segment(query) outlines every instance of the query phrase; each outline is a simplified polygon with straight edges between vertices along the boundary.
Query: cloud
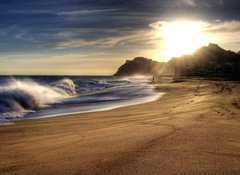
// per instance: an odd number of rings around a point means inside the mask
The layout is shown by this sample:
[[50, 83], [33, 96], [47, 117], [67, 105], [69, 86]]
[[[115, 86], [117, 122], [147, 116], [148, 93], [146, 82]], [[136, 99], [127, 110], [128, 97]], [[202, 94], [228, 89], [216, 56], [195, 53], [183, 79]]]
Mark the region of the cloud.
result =
[[119, 9], [94, 9], [92, 10], [80, 10], [66, 11], [58, 12], [57, 15], [62, 16], [73, 16], [86, 15], [90, 15], [92, 14], [103, 13], [116, 11]]
[[120, 46], [124, 47], [126, 44], [128, 48], [131, 44], [132, 49], [133, 48], [137, 45], [144, 43], [145, 47], [150, 47], [154, 45], [159, 39], [156, 34], [154, 30], [153, 32], [150, 28], [147, 30], [138, 30], [130, 32], [124, 35], [118, 35], [106, 37], [103, 37], [99, 39], [92, 40], [78, 39], [73, 39], [61, 42], [56, 46], [56, 49], [60, 49], [79, 48], [85, 46], [94, 46], [102, 48], [109, 48], [113, 47]]
[[[240, 47], [240, 42], [237, 37], [240, 36], [240, 20], [223, 21], [221, 20], [216, 20], [212, 21], [198, 21], [202, 26], [202, 30], [208, 38], [209, 42], [216, 43], [220, 45], [224, 48], [235, 51], [239, 51]], [[150, 24], [148, 25], [154, 29], [154, 30], [161, 32], [164, 25], [168, 23], [174, 21], [158, 21]], [[198, 22], [196, 21], [194, 21], [194, 22]], [[178, 34], [181, 35], [181, 33]], [[161, 38], [161, 33], [160, 35]]]
[[150, 24], [148, 25], [155, 30], [157, 30], [169, 21], [158, 21]]
[[200, 6], [208, 7], [212, 7], [218, 5], [223, 5], [224, 1], [225, 0], [177, 0], [179, 1], [175, 1], [176, 5], [181, 6], [199, 7], [199, 6], [202, 7]]
[[39, 53], [44, 52], [75, 52], [80, 51], [86, 53], [94, 50], [107, 52], [122, 52], [124, 48], [126, 51], [151, 49], [161, 46], [161, 38], [157, 32], [157, 28], [162, 25], [167, 21], [174, 20], [179, 18], [209, 21], [216, 19], [221, 20], [216, 22], [209, 22], [207, 30], [210, 32], [215, 33], [240, 30], [237, 25], [229, 22], [224, 25], [222, 21], [231, 21], [240, 19], [239, 6], [240, 8], [240, 1], [234, 0], [152, 0], [150, 4], [148, 0], [143, 0], [139, 1], [133, 0], [102, 0], [98, 1], [92, 0], [66, 0], [16, 1], [2, 0], [0, 8], [0, 16], [1, 20], [0, 29], [0, 52], [24, 53], [33, 52]]
[[213, 33], [232, 33], [237, 32], [235, 33], [240, 33], [240, 21], [232, 20], [234, 21], [221, 21], [217, 20], [217, 21], [210, 23], [209, 22], [206, 26], [206, 32]]
[[[240, 20], [223, 21], [221, 20], [215, 20], [213, 21], [194, 21], [201, 23], [203, 27], [203, 30], [208, 33], [225, 33], [240, 32]], [[149, 26], [156, 30], [157, 30], [162, 27], [163, 27], [163, 25], [172, 21], [159, 21], [149, 24]]]
[[224, 48], [235, 51], [239, 51], [240, 49], [240, 41], [238, 38], [239, 35], [240, 37], [240, 21], [232, 20], [234, 21], [218, 21], [210, 22], [206, 23], [205, 28], [205, 32], [208, 34], [211, 41], [212, 42], [219, 44]]
[[196, 6], [197, 5], [195, 1], [196, 0], [180, 0], [175, 2], [177, 3], [175, 4], [182, 6], [183, 5], [192, 6]]

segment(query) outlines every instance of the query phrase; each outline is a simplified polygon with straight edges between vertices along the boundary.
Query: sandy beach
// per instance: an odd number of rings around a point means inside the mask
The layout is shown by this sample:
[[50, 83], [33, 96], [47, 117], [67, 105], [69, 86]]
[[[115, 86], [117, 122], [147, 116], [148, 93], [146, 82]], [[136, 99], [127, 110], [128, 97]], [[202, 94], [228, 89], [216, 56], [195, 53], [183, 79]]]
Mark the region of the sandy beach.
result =
[[240, 173], [240, 84], [235, 82], [223, 81], [191, 80], [182, 82], [170, 83], [159, 83], [157, 89], [166, 94], [154, 102], [101, 112], [33, 120], [20, 121], [10, 125], [0, 127], [0, 175], [35, 175], [39, 174], [58, 175], [102, 174], [131, 175], [147, 174], [151, 175], [156, 174], [227, 174], [232, 175]]

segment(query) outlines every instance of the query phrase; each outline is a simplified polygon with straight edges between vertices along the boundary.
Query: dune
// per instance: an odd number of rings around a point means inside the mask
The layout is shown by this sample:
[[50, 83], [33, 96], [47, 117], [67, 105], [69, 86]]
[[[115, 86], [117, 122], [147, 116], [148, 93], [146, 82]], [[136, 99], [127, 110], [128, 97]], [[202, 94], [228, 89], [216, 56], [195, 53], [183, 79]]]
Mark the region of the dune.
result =
[[166, 93], [156, 101], [148, 103], [120, 108], [112, 110], [94, 113], [80, 114], [51, 118], [20, 121], [10, 125], [0, 127], [0, 174], [24, 175], [29, 174], [33, 175], [38, 174], [64, 175], [71, 174], [114, 174], [118, 175], [129, 174], [195, 174], [239, 174], [240, 170], [240, 113], [239, 109], [240, 99], [240, 87], [238, 82], [224, 81], [187, 79], [182, 81], [159, 83], [155, 89]]

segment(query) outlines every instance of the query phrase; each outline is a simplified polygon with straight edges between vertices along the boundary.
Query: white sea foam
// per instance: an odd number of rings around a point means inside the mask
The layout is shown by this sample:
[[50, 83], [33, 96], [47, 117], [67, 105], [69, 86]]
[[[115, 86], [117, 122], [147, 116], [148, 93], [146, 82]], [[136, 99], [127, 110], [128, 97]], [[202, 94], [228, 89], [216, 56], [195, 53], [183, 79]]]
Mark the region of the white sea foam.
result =
[[53, 86], [45, 85], [37, 83], [29, 79], [19, 80], [12, 79], [7, 83], [0, 86], [0, 119], [12, 118], [16, 118], [21, 116], [21, 114], [16, 112], [34, 111], [38, 109], [46, 106], [53, 103], [57, 103], [64, 99], [68, 98], [72, 95], [76, 93], [74, 84], [71, 80], [65, 79], [63, 81], [59, 81]]

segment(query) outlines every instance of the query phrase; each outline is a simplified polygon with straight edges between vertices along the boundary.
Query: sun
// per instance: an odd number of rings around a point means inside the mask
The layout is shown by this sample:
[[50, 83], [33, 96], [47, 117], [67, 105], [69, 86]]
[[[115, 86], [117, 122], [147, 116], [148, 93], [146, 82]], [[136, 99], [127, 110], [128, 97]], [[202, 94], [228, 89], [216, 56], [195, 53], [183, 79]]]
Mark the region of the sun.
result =
[[199, 48], [204, 45], [208, 44], [208, 38], [207, 34], [204, 33], [204, 23], [200, 22], [188, 21], [178, 21], [174, 22], [168, 22], [162, 25], [161, 32], [164, 42], [163, 48], [160, 52], [160, 56], [166, 61], [167, 61], [173, 57], [181, 56], [181, 55], [185, 54], [189, 54], [193, 52], [198, 48]]

